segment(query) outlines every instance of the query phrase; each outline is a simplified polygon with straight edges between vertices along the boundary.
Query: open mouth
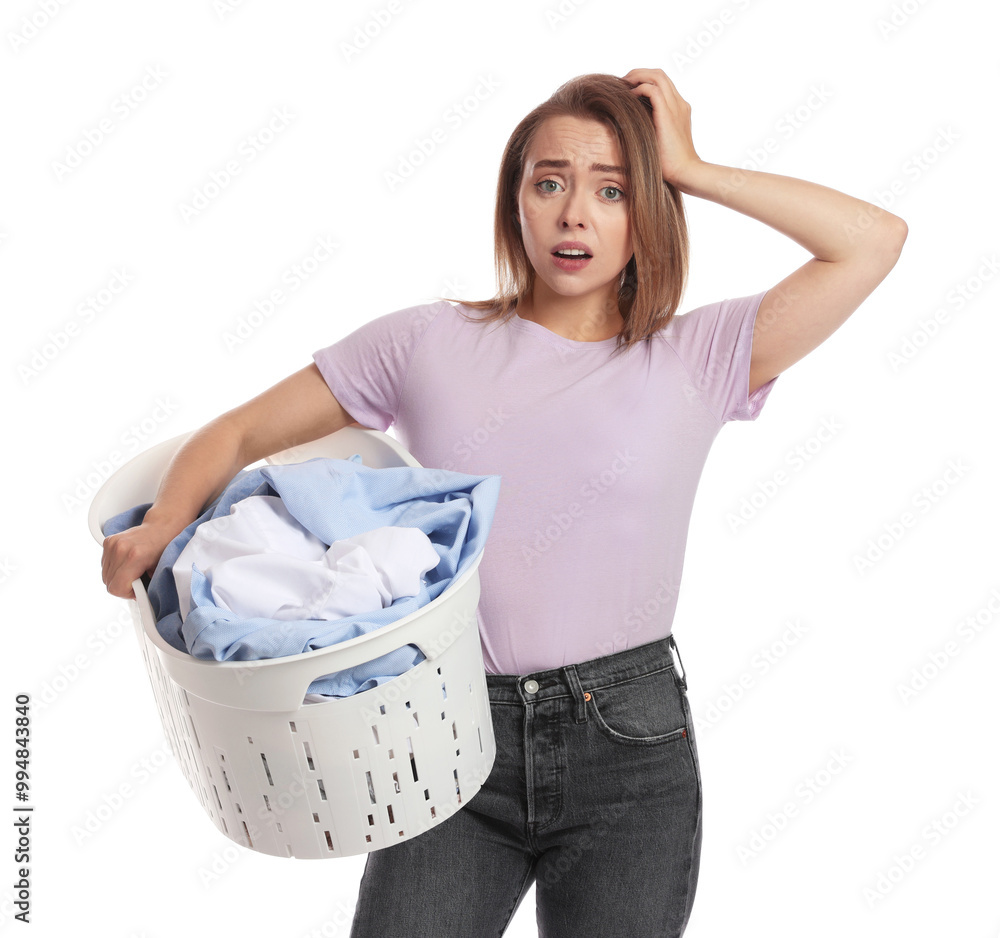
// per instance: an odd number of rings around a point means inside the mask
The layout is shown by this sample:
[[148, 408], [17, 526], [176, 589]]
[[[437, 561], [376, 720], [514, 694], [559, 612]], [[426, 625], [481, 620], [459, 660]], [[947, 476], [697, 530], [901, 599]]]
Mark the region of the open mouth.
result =
[[566, 253], [559, 251], [554, 251], [552, 255], [567, 259], [585, 259], [593, 256], [585, 253], [582, 254], [578, 253]]

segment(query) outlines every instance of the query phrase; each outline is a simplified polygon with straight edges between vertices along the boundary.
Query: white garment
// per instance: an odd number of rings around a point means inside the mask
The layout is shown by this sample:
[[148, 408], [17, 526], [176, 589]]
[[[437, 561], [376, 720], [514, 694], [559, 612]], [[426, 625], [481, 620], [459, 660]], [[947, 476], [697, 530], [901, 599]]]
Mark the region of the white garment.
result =
[[386, 526], [326, 545], [291, 516], [279, 496], [251, 496], [233, 504], [229, 515], [201, 523], [173, 566], [182, 622], [191, 611], [191, 565], [207, 577], [215, 604], [245, 618], [262, 617], [282, 620], [335, 619], [385, 607], [397, 599], [419, 594], [423, 575], [441, 561], [429, 537], [418, 528]]

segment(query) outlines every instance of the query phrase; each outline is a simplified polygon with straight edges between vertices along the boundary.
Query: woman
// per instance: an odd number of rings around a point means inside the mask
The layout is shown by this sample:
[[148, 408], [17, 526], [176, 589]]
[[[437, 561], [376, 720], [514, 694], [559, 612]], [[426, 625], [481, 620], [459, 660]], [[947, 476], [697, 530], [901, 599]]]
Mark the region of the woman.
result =
[[[443, 300], [386, 314], [314, 355], [314, 363], [196, 432], [175, 457], [143, 524], [104, 541], [103, 576], [110, 593], [130, 597], [132, 578], [153, 569], [164, 547], [241, 468], [267, 455], [357, 423], [383, 430], [394, 423], [401, 441], [423, 465], [502, 477], [501, 493], [481, 571], [480, 627], [498, 754], [487, 784], [447, 820], [413, 839], [369, 854], [351, 936], [501, 935], [534, 881], [540, 931], [547, 936], [590, 934], [682, 935], [695, 897], [701, 845], [701, 782], [685, 679], [671, 632], [691, 506], [709, 447], [724, 422], [756, 419], [779, 374], [822, 342], [858, 307], [894, 266], [906, 236], [905, 222], [873, 205], [802, 180], [701, 161], [692, 143], [689, 106], [660, 69], [633, 69], [624, 76], [586, 75], [568, 82], [517, 126], [503, 155], [494, 221], [500, 291], [492, 300], [455, 306]], [[783, 232], [815, 255], [774, 287], [750, 296], [716, 302], [674, 318], [685, 284], [688, 244], [681, 193], [717, 201]]]

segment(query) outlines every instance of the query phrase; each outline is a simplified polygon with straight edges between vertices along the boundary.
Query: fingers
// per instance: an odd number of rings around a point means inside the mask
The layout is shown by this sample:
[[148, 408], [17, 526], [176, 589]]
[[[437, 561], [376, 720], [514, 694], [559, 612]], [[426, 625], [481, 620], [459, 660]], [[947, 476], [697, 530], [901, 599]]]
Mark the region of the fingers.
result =
[[[621, 77], [635, 86], [643, 84], [649, 84], [659, 89], [666, 97], [670, 95], [676, 96], [679, 101], [683, 101], [670, 77], [661, 69], [649, 69], [642, 68], [631, 70]], [[633, 87], [633, 91], [637, 89]]]
[[135, 594], [131, 584], [144, 573], [152, 573], [155, 568], [158, 558], [151, 563], [149, 551], [136, 541], [137, 527], [106, 538], [103, 543], [102, 568], [102, 579], [109, 593], [120, 598], [135, 599]]

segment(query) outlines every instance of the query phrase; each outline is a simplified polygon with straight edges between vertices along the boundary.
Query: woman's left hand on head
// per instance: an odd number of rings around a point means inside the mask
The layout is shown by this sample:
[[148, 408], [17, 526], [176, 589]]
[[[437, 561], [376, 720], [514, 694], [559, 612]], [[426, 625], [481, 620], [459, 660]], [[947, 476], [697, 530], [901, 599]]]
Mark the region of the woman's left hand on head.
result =
[[654, 125], [658, 142], [661, 170], [663, 179], [675, 185], [687, 170], [702, 162], [694, 147], [691, 129], [691, 105], [680, 96], [670, 78], [660, 69], [637, 68], [631, 70], [621, 77], [632, 85], [632, 94], [648, 97], [652, 105]]

